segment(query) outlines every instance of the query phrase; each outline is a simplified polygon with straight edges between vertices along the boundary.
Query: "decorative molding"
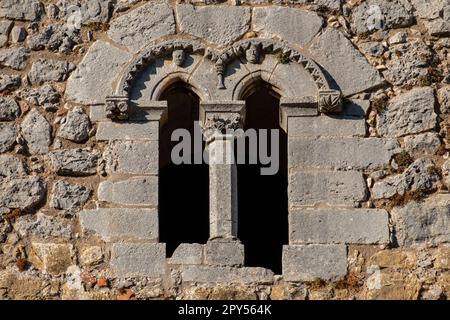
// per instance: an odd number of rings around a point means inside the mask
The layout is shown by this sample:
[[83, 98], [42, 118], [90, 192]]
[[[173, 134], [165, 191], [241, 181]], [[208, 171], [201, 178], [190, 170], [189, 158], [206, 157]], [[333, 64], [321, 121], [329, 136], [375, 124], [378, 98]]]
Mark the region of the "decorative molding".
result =
[[128, 97], [126, 96], [107, 96], [106, 99], [106, 105], [105, 107], [106, 117], [113, 120], [127, 120], [129, 117], [129, 108]]
[[320, 90], [319, 93], [319, 97], [318, 101], [319, 107], [319, 111], [325, 113], [336, 113], [341, 111], [342, 109], [342, 95], [340, 91], [336, 90]]

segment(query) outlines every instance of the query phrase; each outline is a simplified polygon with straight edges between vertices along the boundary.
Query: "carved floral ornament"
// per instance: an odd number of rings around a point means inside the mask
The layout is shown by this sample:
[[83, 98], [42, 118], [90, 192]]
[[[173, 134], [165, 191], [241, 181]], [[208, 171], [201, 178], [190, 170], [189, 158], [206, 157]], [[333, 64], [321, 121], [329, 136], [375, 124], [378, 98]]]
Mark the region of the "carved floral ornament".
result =
[[299, 63], [310, 75], [318, 88], [318, 108], [320, 112], [327, 113], [341, 112], [342, 96], [340, 90], [332, 90], [326, 78], [318, 65], [311, 59], [297, 50], [289, 47], [286, 43], [268, 39], [245, 39], [220, 52], [207, 47], [198, 40], [172, 40], [148, 47], [134, 60], [128, 65], [118, 83], [114, 95], [106, 98], [106, 106], [107, 116], [112, 119], [121, 120], [127, 119], [128, 107], [128, 94], [140, 72], [157, 59], [171, 56], [174, 65], [182, 68], [188, 54], [199, 54], [214, 62], [217, 79], [217, 90], [226, 89], [224, 80], [228, 64], [237, 59], [254, 64], [258, 64], [262, 62], [266, 54], [280, 54], [283, 58], [283, 63]]

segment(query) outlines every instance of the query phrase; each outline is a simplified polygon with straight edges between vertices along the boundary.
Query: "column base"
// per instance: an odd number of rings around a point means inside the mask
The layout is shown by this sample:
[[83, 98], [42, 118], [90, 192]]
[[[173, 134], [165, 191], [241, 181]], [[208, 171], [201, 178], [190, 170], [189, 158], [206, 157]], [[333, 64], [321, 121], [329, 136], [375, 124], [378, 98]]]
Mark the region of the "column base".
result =
[[220, 239], [218, 238], [214, 240], [210, 240], [204, 245], [205, 263], [207, 265], [234, 266], [244, 266], [244, 246], [239, 240], [225, 239]]

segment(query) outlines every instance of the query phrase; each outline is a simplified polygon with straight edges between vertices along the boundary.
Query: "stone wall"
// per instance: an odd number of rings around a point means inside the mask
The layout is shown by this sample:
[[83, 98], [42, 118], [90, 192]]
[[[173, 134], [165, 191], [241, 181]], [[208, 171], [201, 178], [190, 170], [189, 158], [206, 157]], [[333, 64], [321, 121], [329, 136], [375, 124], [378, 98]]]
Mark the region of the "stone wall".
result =
[[[450, 297], [450, 169], [449, 150], [450, 74], [450, 4], [448, 0], [291, 0], [169, 1], [109, 0], [2, 0], [0, 4], [0, 298], [13, 299], [356, 299], [444, 299]], [[158, 172], [159, 126], [165, 118], [166, 103], [157, 101], [166, 83], [175, 76], [193, 86], [202, 101], [222, 101], [227, 112], [242, 113], [238, 100], [251, 79], [259, 77], [273, 85], [281, 96], [281, 123], [288, 134], [289, 154], [289, 244], [283, 248], [283, 275], [275, 275], [268, 269], [243, 266], [244, 247], [238, 241], [210, 241], [206, 244], [183, 244], [166, 260], [165, 245], [158, 241]], [[259, 63], [250, 63], [240, 54], [255, 43], [263, 56]], [[215, 211], [214, 234], [233, 233], [233, 225], [220, 225], [221, 209]], [[339, 94], [343, 102], [338, 109], [321, 99], [323, 93]], [[171, 52], [181, 48], [188, 56], [183, 66], [172, 63]], [[231, 168], [212, 167], [214, 177], [225, 177]], [[202, 105], [206, 117], [218, 105]], [[216, 190], [221, 198], [231, 190]]]

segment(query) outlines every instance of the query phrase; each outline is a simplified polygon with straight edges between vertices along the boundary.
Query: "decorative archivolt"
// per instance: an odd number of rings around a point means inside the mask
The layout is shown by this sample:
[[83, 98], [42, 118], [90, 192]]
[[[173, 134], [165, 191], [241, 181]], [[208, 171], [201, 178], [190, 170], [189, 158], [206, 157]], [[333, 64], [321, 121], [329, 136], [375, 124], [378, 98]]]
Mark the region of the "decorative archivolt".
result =
[[321, 112], [327, 113], [340, 111], [342, 98], [340, 91], [331, 89], [325, 76], [318, 65], [309, 57], [285, 43], [275, 40], [254, 38], [239, 41], [221, 52], [208, 48], [198, 40], [183, 40], [179, 39], [166, 41], [146, 48], [127, 66], [117, 84], [114, 96], [107, 97], [106, 106], [107, 116], [114, 119], [126, 119], [127, 107], [130, 92], [135, 80], [142, 71], [157, 59], [172, 55], [173, 62], [178, 66], [182, 67], [186, 54], [194, 54], [203, 55], [214, 63], [217, 80], [217, 90], [225, 89], [224, 80], [227, 67], [231, 62], [237, 59], [259, 65], [266, 54], [276, 54], [281, 64], [291, 62], [300, 64], [310, 75], [318, 90], [318, 107]]

